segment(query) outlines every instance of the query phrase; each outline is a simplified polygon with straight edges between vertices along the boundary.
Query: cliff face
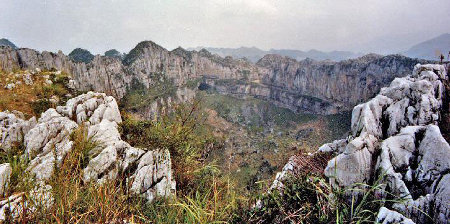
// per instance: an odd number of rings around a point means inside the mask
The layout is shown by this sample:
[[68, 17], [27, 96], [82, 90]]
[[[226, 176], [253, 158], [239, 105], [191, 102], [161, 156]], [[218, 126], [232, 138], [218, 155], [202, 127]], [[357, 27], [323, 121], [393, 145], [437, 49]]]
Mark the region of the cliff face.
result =
[[[62, 53], [40, 52], [29, 49], [20, 49], [16, 50], [6, 47], [0, 47], [0, 65], [3, 70], [10, 71], [16, 68], [25, 69], [50, 69], [54, 68], [72, 74], [77, 89], [84, 91], [92, 90], [106, 93], [121, 99], [132, 86], [132, 81], [136, 80], [148, 88], [159, 83], [163, 79], [169, 79], [175, 87], [181, 87], [191, 80], [202, 78], [206, 79], [208, 84], [218, 88], [222, 94], [249, 95], [264, 98], [284, 107], [297, 111], [325, 114], [331, 114], [350, 109], [354, 105], [371, 97], [382, 87], [386, 85], [396, 77], [404, 76], [409, 73], [414, 65], [423, 61], [412, 59], [397, 55], [385, 56], [369, 55], [356, 59], [339, 62], [324, 61], [318, 62], [307, 59], [299, 62], [293, 59], [276, 55], [267, 55], [256, 64], [243, 60], [235, 60], [230, 57], [222, 58], [205, 50], [198, 51], [187, 51], [181, 48], [169, 51], [150, 41], [145, 41], [138, 44], [122, 61], [118, 58], [108, 57], [96, 55], [90, 63], [75, 62]], [[226, 85], [216, 80], [234, 80], [234, 86]]]
[[257, 65], [271, 69], [269, 76], [265, 76], [261, 83], [277, 87], [280, 89], [300, 95], [312, 96], [320, 99], [340, 106], [344, 109], [351, 109], [351, 107], [372, 97], [383, 87], [390, 83], [396, 77], [403, 77], [412, 72], [412, 68], [418, 63], [424, 62], [398, 55], [381, 56], [371, 54], [355, 59], [339, 62], [323, 61], [319, 62], [307, 59], [299, 62], [295, 60], [277, 55], [267, 55], [258, 62]]

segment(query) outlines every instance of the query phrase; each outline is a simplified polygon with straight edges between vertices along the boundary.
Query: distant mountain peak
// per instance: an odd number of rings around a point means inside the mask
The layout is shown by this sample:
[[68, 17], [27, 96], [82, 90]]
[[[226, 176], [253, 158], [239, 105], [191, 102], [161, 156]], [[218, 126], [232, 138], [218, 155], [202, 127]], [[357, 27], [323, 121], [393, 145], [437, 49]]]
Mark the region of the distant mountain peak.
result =
[[123, 59], [125, 55], [124, 54], [119, 52], [119, 51], [115, 49], [113, 49], [106, 51], [104, 54], [104, 56], [108, 57], [117, 58], [122, 60]]
[[434, 38], [424, 41], [413, 46], [407, 51], [404, 54], [409, 57], [426, 59], [431, 60], [439, 60], [440, 53], [441, 54], [443, 54], [446, 59], [450, 51], [450, 33], [444, 33]]
[[148, 40], [140, 42], [125, 56], [125, 57], [123, 60], [124, 64], [129, 65], [132, 63], [143, 54], [146, 52], [146, 48], [148, 50], [155, 51], [159, 51], [164, 52], [162, 51], [167, 51], [166, 49], [152, 41]]
[[80, 48], [76, 48], [68, 55], [70, 59], [76, 62], [80, 62], [89, 63], [94, 59], [94, 55], [89, 52], [88, 50]]
[[285, 49], [271, 49], [267, 51], [258, 48], [254, 46], [250, 47], [242, 46], [238, 48], [222, 48], [202, 47], [192, 48], [192, 50], [196, 50], [205, 49], [212, 53], [212, 54], [216, 54], [222, 57], [230, 56], [234, 58], [246, 58], [252, 62], [256, 63], [266, 55], [269, 54], [278, 54], [283, 56], [287, 56], [294, 59], [298, 60], [302, 60], [306, 58], [310, 58], [317, 61], [326, 60], [339, 61], [352, 58], [355, 58], [362, 55], [362, 54], [345, 51], [339, 51], [325, 52], [314, 49], [307, 51], [307, 52], [299, 50]]
[[0, 46], [8, 46], [14, 49], [17, 49], [17, 46], [13, 43], [7, 39], [6, 38], [2, 38], [1, 40], [0, 38]]

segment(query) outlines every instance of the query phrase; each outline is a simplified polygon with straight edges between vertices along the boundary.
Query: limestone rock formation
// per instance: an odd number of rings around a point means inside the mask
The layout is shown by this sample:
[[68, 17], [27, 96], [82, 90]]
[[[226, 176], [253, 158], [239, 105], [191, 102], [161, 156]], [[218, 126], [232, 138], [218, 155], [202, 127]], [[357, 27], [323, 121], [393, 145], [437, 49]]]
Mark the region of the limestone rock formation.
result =
[[[132, 186], [131, 191], [146, 198], [150, 201], [159, 196], [169, 196], [175, 193], [175, 181], [172, 175], [171, 161], [168, 150], [150, 149], [140, 149], [132, 147], [126, 142], [122, 141], [118, 129], [118, 123], [123, 122], [115, 99], [103, 93], [89, 92], [68, 100], [65, 106], [58, 106], [56, 109], [52, 108], [43, 113], [37, 122], [27, 121], [16, 118], [13, 114], [1, 112], [1, 126], [4, 133], [2, 139], [7, 145], [14, 141], [23, 141], [25, 148], [25, 155], [30, 161], [26, 171], [33, 175], [36, 181], [42, 185], [34, 191], [39, 192], [49, 192], [47, 182], [52, 176], [55, 168], [61, 165], [66, 155], [70, 153], [73, 148], [75, 140], [71, 138], [72, 132], [79, 127], [87, 129], [87, 135], [95, 144], [95, 148], [88, 152], [93, 157], [83, 169], [84, 181], [102, 183], [116, 178], [121, 174], [130, 174], [126, 179]], [[6, 206], [21, 206], [22, 196], [13, 195], [8, 199], [14, 203], [0, 202], [0, 220]], [[7, 184], [6, 177], [0, 172], [0, 182]], [[51, 204], [51, 196], [43, 193]]]
[[[333, 187], [353, 188], [360, 183], [371, 184], [376, 180], [381, 179], [382, 188], [378, 193], [382, 198], [393, 197], [400, 199], [395, 203], [387, 203], [385, 208], [380, 209], [377, 220], [382, 223], [447, 223], [450, 216], [449, 190], [450, 180], [450, 145], [443, 137], [438, 125], [441, 120], [441, 114], [446, 94], [443, 82], [448, 82], [446, 68], [441, 65], [422, 65], [418, 64], [414, 68], [412, 75], [400, 78], [395, 78], [389, 86], [381, 89], [377, 96], [365, 103], [355, 106], [352, 112], [351, 133], [347, 139], [338, 140], [324, 145], [317, 152], [327, 152], [332, 153], [336, 156], [328, 162], [325, 173]], [[286, 176], [296, 170], [299, 165], [291, 160], [276, 178], [273, 187], [279, 187]]]
[[386, 224], [396, 223], [397, 224], [414, 224], [414, 222], [412, 220], [405, 217], [401, 214], [397, 212], [390, 210], [385, 207], [381, 207], [378, 213], [377, 219], [377, 223]]
[[5, 190], [8, 186], [8, 184], [10, 180], [10, 176], [12, 171], [11, 166], [9, 163], [5, 163], [0, 165], [0, 196], [3, 196], [5, 192]]
[[13, 145], [22, 142], [25, 135], [31, 129], [36, 125], [36, 118], [34, 117], [28, 120], [24, 120], [24, 115], [20, 112], [16, 111], [8, 112], [10, 111], [0, 112], [0, 149], [6, 151], [10, 150]]
[[[53, 53], [45, 51], [41, 53], [33, 50], [24, 48], [16, 50], [8, 47], [0, 47], [0, 64], [5, 71], [10, 71], [15, 68], [30, 69], [36, 68], [61, 70], [73, 76], [75, 86], [78, 90], [85, 91], [93, 90], [111, 95], [119, 99], [125, 96], [128, 90], [133, 89], [133, 82], [137, 82], [148, 88], [158, 84], [162, 79], [169, 80], [175, 88], [184, 87], [189, 81], [201, 79], [218, 89], [220, 93], [240, 96], [247, 95], [263, 98], [295, 111], [300, 111], [323, 114], [331, 114], [350, 109], [356, 104], [367, 100], [396, 77], [404, 76], [410, 73], [413, 65], [423, 61], [396, 55], [387, 56], [369, 55], [360, 58], [338, 62], [325, 61], [319, 62], [308, 59], [299, 62], [293, 59], [276, 55], [267, 55], [255, 64], [241, 59], [235, 60], [230, 57], [222, 58], [205, 50], [198, 51], [189, 51], [179, 48], [169, 51], [150, 41], [142, 41], [123, 58], [104, 56], [90, 56], [86, 62], [75, 61], [61, 52]], [[232, 85], [227, 85], [230, 80]]]
[[5, 199], [0, 202], [0, 222], [5, 221], [8, 213], [13, 220], [19, 218], [26, 207], [27, 212], [34, 212], [37, 208], [48, 209], [52, 205], [54, 200], [53, 196], [51, 192], [52, 188], [50, 185], [43, 184], [39, 184], [34, 188], [27, 193], [23, 192], [14, 194]]
[[447, 196], [441, 197], [446, 190], [444, 186], [450, 184], [445, 176], [450, 168], [450, 146], [442, 136], [438, 126], [445, 91], [442, 81], [448, 79], [444, 66], [438, 65], [416, 65], [411, 76], [395, 79], [388, 87], [381, 89], [380, 94], [368, 102], [354, 107], [352, 115], [352, 133], [344, 150], [328, 163], [325, 173], [330, 179], [331, 183], [343, 187], [349, 187], [357, 183], [370, 183], [381, 176], [386, 187], [382, 194], [391, 194], [406, 201], [401, 203], [394, 203], [392, 209], [396, 210], [416, 222], [423, 223], [432, 221], [438, 223], [446, 223], [450, 209]]

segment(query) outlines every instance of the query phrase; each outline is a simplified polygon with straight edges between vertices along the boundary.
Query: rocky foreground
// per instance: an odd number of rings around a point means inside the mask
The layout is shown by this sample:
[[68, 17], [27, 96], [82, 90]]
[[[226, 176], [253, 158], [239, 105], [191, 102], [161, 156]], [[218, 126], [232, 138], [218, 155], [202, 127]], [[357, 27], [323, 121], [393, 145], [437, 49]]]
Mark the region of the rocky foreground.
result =
[[[6, 210], [14, 217], [18, 217], [23, 210], [24, 204], [31, 212], [36, 204], [50, 207], [53, 202], [50, 184], [48, 184], [57, 167], [61, 165], [64, 159], [73, 149], [75, 139], [71, 139], [71, 135], [76, 129], [83, 128], [87, 129], [88, 138], [92, 138], [97, 145], [88, 152], [90, 159], [86, 167], [83, 167], [83, 181], [102, 184], [106, 181], [114, 179], [123, 174], [128, 173], [127, 182], [131, 184], [131, 191], [135, 194], [140, 195], [150, 201], [159, 196], [168, 196], [174, 194], [176, 185], [172, 173], [170, 155], [168, 150], [137, 148], [131, 147], [127, 142], [122, 141], [118, 129], [118, 123], [123, 122], [115, 99], [103, 93], [90, 92], [68, 100], [65, 106], [60, 106], [46, 110], [37, 121], [35, 116], [28, 120], [24, 119], [22, 113], [15, 111], [0, 112], [0, 146], [4, 151], [12, 150], [13, 145], [19, 143], [24, 145], [25, 149], [24, 157], [29, 160], [26, 171], [35, 182], [36, 187], [31, 192], [17, 192], [0, 202], [0, 220], [4, 220]], [[4, 195], [12, 171], [11, 164], [0, 164], [0, 194]], [[22, 197], [27, 194], [27, 201]]]
[[[411, 76], [396, 78], [387, 88], [382, 88], [379, 94], [368, 102], [355, 106], [352, 113], [351, 135], [346, 139], [338, 140], [321, 146], [318, 151], [330, 153], [336, 156], [329, 161], [325, 170], [325, 174], [334, 188], [343, 188], [352, 189], [358, 184], [369, 184], [379, 183], [382, 187], [378, 193], [380, 199], [386, 200], [385, 207], [381, 208], [378, 214], [377, 221], [381, 223], [448, 223], [450, 216], [450, 145], [443, 137], [438, 124], [442, 121], [443, 105], [447, 96], [444, 85], [448, 80], [446, 69], [443, 65], [423, 65], [417, 64]], [[272, 187], [282, 188], [284, 179], [301, 167], [293, 157], [278, 175]]]

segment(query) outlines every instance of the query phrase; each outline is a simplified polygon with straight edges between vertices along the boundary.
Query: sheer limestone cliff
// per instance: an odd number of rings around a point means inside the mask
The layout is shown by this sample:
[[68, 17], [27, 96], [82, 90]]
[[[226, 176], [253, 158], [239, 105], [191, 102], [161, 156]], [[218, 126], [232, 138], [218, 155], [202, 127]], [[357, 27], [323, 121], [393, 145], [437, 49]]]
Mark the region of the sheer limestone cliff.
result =
[[198, 51], [189, 51], [179, 48], [169, 51], [150, 41], [145, 41], [140, 43], [122, 60], [116, 57], [95, 56], [90, 63], [75, 62], [61, 52], [57, 53], [45, 52], [41, 53], [30, 49], [14, 49], [7, 47], [0, 47], [0, 67], [7, 72], [16, 69], [50, 69], [54, 68], [72, 74], [77, 89], [81, 91], [87, 91], [91, 90], [106, 93], [120, 99], [133, 87], [133, 82], [137, 82], [148, 88], [158, 85], [162, 80], [167, 80], [176, 88], [183, 87], [196, 80], [202, 80], [222, 93], [241, 96], [253, 96], [269, 100], [281, 106], [297, 111], [324, 114], [331, 114], [350, 109], [355, 105], [372, 97], [383, 87], [390, 83], [394, 78], [404, 76], [410, 73], [414, 64], [424, 62], [419, 60], [396, 55], [386, 56], [369, 55], [356, 59], [339, 62], [324, 61], [318, 62], [308, 59], [299, 62], [293, 59], [276, 55], [267, 55], [255, 64], [242, 59], [236, 60], [230, 57], [222, 58], [205, 50]]

